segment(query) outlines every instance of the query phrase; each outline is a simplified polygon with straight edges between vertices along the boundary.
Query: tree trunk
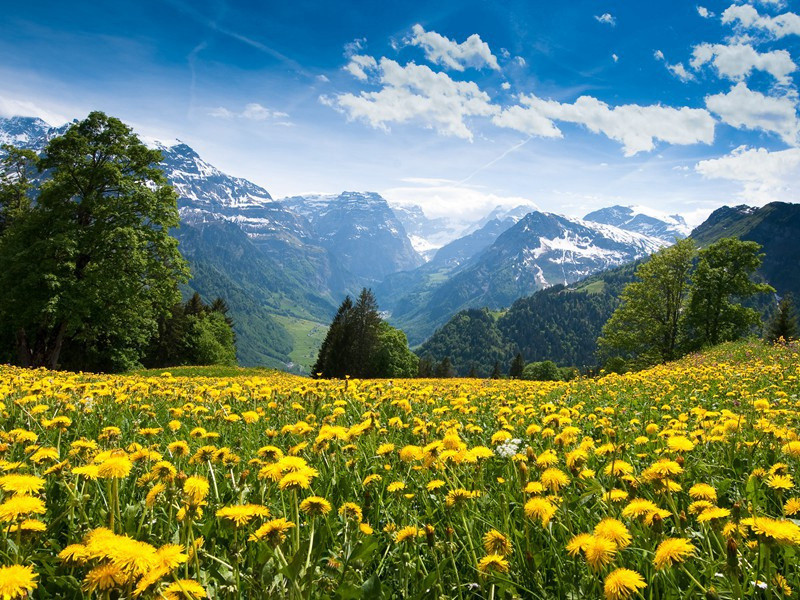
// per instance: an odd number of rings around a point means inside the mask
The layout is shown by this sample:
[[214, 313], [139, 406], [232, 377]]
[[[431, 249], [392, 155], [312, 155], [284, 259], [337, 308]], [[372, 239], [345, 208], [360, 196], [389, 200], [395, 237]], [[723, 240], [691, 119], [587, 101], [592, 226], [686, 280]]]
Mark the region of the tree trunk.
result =
[[23, 367], [32, 367], [32, 358], [25, 329], [21, 327], [17, 330], [16, 337], [17, 354], [19, 365]]

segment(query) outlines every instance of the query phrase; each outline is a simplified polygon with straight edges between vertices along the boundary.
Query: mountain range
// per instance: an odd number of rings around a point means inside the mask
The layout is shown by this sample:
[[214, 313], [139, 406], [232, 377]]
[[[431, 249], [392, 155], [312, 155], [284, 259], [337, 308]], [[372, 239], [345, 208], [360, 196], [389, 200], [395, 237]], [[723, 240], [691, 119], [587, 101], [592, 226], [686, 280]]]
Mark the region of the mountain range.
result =
[[[177, 191], [181, 225], [174, 233], [193, 273], [184, 293], [199, 292], [205, 299], [225, 298], [236, 326], [238, 357], [242, 365], [260, 364], [306, 372], [313, 361], [329, 320], [346, 294], [355, 294], [363, 286], [372, 287], [390, 322], [406, 331], [412, 344], [420, 344], [459, 310], [475, 307], [506, 308], [517, 300], [556, 284], [570, 284], [591, 274], [641, 258], [689, 232], [680, 216], [653, 215], [634, 207], [611, 206], [577, 219], [536, 210], [529, 206], [496, 209], [466, 229], [444, 218], [429, 219], [419, 206], [390, 204], [376, 192], [345, 191], [339, 194], [298, 196], [275, 200], [266, 189], [247, 180], [228, 175], [204, 160], [187, 143], [143, 140], [162, 152], [164, 174]], [[41, 150], [48, 139], [64, 131], [33, 117], [0, 118], [0, 142]]]
[[[516, 353], [520, 353], [526, 362], [548, 360], [567, 366], [591, 367], [597, 364], [596, 341], [604, 324], [618, 305], [620, 295], [626, 284], [635, 280], [635, 272], [640, 260], [619, 267], [599, 272], [568, 286], [556, 285], [515, 301], [507, 310], [470, 309], [458, 312], [419, 347], [418, 354], [434, 362], [449, 358], [457, 374], [464, 375], [472, 371], [484, 376], [489, 374], [495, 361], [507, 367]], [[689, 234], [700, 249], [724, 237], [734, 237], [761, 244], [764, 257], [756, 277], [772, 285], [780, 298], [790, 293], [796, 298], [800, 297], [800, 204], [774, 202], [759, 208], [746, 206], [720, 207]], [[763, 297], [751, 299], [752, 306], [768, 316], [776, 304], [773, 297]]]

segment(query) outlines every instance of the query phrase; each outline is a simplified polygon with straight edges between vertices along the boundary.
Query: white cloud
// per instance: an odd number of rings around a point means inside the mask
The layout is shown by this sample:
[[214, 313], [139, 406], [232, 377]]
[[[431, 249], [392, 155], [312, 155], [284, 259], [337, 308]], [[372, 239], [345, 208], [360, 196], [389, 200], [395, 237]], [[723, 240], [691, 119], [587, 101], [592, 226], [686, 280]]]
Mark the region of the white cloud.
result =
[[695, 76], [691, 72], [687, 71], [682, 63], [678, 63], [673, 65], [667, 64], [666, 67], [673, 75], [677, 77], [682, 81], [686, 82], [687, 81], [694, 80]]
[[735, 44], [731, 45], [702, 43], [694, 47], [691, 63], [692, 68], [697, 69], [710, 62], [720, 75], [734, 80], [741, 80], [749, 76], [754, 69], [766, 72], [773, 76], [778, 82], [786, 84], [790, 81], [789, 75], [798, 69], [787, 50], [775, 50], [761, 54], [748, 44]]
[[499, 71], [500, 69], [497, 59], [492, 53], [488, 44], [481, 40], [479, 34], [473, 34], [460, 44], [434, 31], [426, 31], [421, 25], [417, 24], [412, 27], [412, 36], [407, 40], [409, 44], [423, 48], [426, 58], [431, 62], [458, 71], [463, 71], [468, 67], [479, 69], [486, 67]]
[[248, 103], [240, 113], [221, 106], [212, 109], [208, 114], [214, 118], [229, 119], [240, 118], [255, 121], [263, 121], [273, 119], [284, 119], [289, 117], [288, 113], [271, 110], [258, 103]]
[[717, 114], [726, 123], [734, 127], [772, 132], [777, 134], [787, 143], [793, 145], [797, 143], [800, 126], [796, 112], [794, 100], [789, 96], [779, 97], [767, 96], [759, 92], [750, 90], [744, 82], [739, 82], [727, 93], [722, 93], [706, 97], [706, 105], [709, 110]]
[[530, 210], [538, 210], [537, 205], [529, 198], [518, 196], [504, 196], [486, 191], [480, 187], [460, 184], [456, 181], [443, 179], [432, 179], [408, 178], [403, 181], [408, 184], [388, 189], [382, 190], [380, 194], [393, 204], [421, 206], [428, 218], [447, 217], [457, 229], [460, 226], [466, 228], [485, 215], [494, 208], [499, 206], [509, 209], [522, 205], [530, 206]]
[[561, 137], [562, 133], [552, 121], [564, 121], [583, 125], [593, 132], [602, 134], [621, 143], [626, 156], [631, 156], [639, 152], [653, 150], [657, 139], [672, 144], [712, 143], [714, 136], [715, 121], [706, 110], [683, 107], [679, 109], [659, 105], [643, 106], [633, 104], [613, 107], [591, 96], [581, 96], [572, 104], [540, 99], [534, 95], [526, 96], [522, 95], [519, 105], [504, 110], [493, 118], [495, 125], [511, 128], [528, 134], [549, 137]]
[[509, 82], [504, 82], [501, 84], [501, 88], [504, 90], [508, 90], [512, 87], [511, 86]]
[[700, 16], [707, 19], [712, 17], [715, 16], [713, 12], [710, 11], [706, 8], [702, 6], [697, 6], [697, 11]]
[[615, 63], [618, 62], [619, 58], [619, 57], [616, 53], [612, 54], [612, 59]]
[[601, 15], [595, 15], [594, 19], [595, 18], [598, 22], [614, 26], [616, 25], [616, 18], [609, 13], [605, 13]]
[[722, 23], [727, 24], [733, 24], [745, 28], [762, 29], [776, 38], [780, 38], [790, 35], [800, 35], [800, 15], [790, 12], [773, 17], [762, 15], [752, 6], [748, 4], [733, 4], [722, 13]]
[[221, 106], [213, 109], [208, 113], [210, 117], [211, 116], [216, 118], [229, 119], [233, 118], [235, 115], [233, 112], [226, 108]]
[[343, 68], [357, 78], [363, 81], [368, 79], [367, 71], [377, 68], [377, 62], [372, 56], [355, 54], [350, 56], [350, 62]]
[[366, 46], [367, 38], [357, 38], [350, 42], [345, 44], [344, 47], [345, 56], [349, 57], [360, 52]]
[[30, 117], [37, 117], [54, 126], [59, 126], [71, 120], [57, 110], [54, 111], [29, 100], [22, 100], [0, 96], [0, 116], [5, 117], [21, 116]]
[[387, 129], [389, 124], [416, 121], [427, 127], [435, 129], [441, 134], [472, 140], [473, 135], [464, 120], [470, 116], [492, 116], [498, 109], [491, 104], [489, 96], [473, 82], [454, 81], [447, 74], [435, 72], [426, 66], [412, 63], [402, 66], [393, 60], [383, 57], [376, 67], [382, 88], [375, 92], [362, 92], [358, 95], [347, 93], [331, 97], [323, 96], [319, 100], [345, 113], [349, 119], [359, 119], [376, 128]]
[[661, 50], [655, 50], [654, 53], [654, 58], [657, 60], [665, 60], [665, 56]]
[[771, 201], [784, 199], [795, 201], [800, 190], [798, 183], [800, 179], [800, 149], [795, 148], [772, 152], [762, 148], [749, 148], [742, 145], [730, 154], [719, 158], [701, 161], [694, 167], [697, 172], [708, 178], [728, 180], [742, 185], [741, 195], [750, 202], [762, 204]]
[[320, 82], [325, 83], [329, 82], [330, 80], [326, 75], [322, 74], [318, 75], [317, 75], [316, 79]]
[[527, 63], [525, 59], [521, 56], [517, 56], [513, 58], [519, 67], [525, 67]]

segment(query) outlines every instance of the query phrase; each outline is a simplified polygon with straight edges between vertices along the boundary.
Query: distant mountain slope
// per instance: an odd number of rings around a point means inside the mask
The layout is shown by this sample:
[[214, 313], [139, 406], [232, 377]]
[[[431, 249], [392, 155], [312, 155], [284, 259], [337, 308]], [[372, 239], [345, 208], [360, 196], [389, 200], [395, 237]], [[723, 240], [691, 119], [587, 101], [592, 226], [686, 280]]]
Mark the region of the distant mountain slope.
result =
[[[493, 343], [496, 351], [504, 351], [506, 365], [519, 350], [527, 361], [550, 359], [562, 365], [595, 365], [596, 340], [604, 324], [618, 304], [620, 294], [625, 285], [634, 280], [637, 262], [601, 272], [566, 287], [555, 286], [516, 301], [493, 325], [484, 319], [486, 340], [501, 340]], [[690, 234], [701, 249], [724, 237], [736, 237], [761, 243], [766, 257], [757, 275], [771, 284], [781, 295], [791, 291], [800, 298], [800, 205], [775, 202], [760, 208], [741, 206], [720, 208]], [[492, 349], [468, 342], [473, 324], [464, 328], [465, 315], [473, 318], [473, 311], [461, 311], [419, 348], [418, 354], [438, 361], [448, 355], [459, 373], [466, 374], [478, 359], [491, 355]], [[751, 300], [752, 306], [762, 311], [769, 311], [770, 299], [763, 297]], [[484, 372], [493, 365], [487, 363], [481, 367]]]
[[358, 286], [374, 285], [391, 273], [414, 268], [424, 263], [423, 259], [414, 249], [403, 226], [384, 198], [375, 193], [345, 192], [335, 196], [300, 196], [283, 199], [282, 204], [307, 219], [310, 223], [315, 236], [321, 246], [327, 249], [356, 280]]
[[[560, 365], [588, 367], [596, 364], [596, 341], [604, 324], [618, 305], [618, 297], [624, 285], [633, 280], [636, 262], [593, 275], [568, 287], [557, 285], [537, 292], [530, 296], [518, 300], [506, 311], [493, 317], [487, 309], [469, 309], [458, 313], [416, 350], [420, 356], [438, 362], [449, 356], [455, 372], [464, 376], [474, 368], [479, 376], [488, 376], [495, 360], [499, 360], [502, 369], [506, 371], [517, 352], [521, 353], [526, 362], [552, 360]], [[482, 334], [477, 337], [472, 333], [479, 327]]]
[[690, 235], [691, 229], [680, 215], [657, 214], [656, 212], [640, 207], [615, 205], [592, 212], [585, 216], [584, 220], [616, 226], [621, 229], [659, 238], [670, 244], [677, 239], [682, 239]]
[[759, 272], [762, 277], [776, 289], [780, 296], [790, 292], [800, 300], [800, 204], [777, 202], [773, 202], [759, 208], [745, 206], [723, 207], [713, 212], [704, 223], [699, 226], [690, 235], [702, 248], [723, 237], [735, 237], [761, 244], [765, 257]]
[[434, 255], [430, 261], [413, 270], [400, 272], [390, 275], [376, 287], [375, 292], [382, 307], [391, 313], [400, 316], [414, 311], [416, 307], [424, 305], [437, 287], [486, 249], [505, 231], [516, 223], [519, 219], [513, 216], [483, 220], [483, 226], [477, 230], [453, 241], [440, 248]]
[[498, 236], [493, 244], [429, 293], [422, 304], [401, 305], [391, 314], [394, 323], [406, 331], [412, 344], [420, 343], [452, 315], [465, 308], [485, 306], [496, 309], [510, 306], [515, 300], [556, 284], [567, 284], [578, 280], [592, 273], [623, 264], [649, 254], [666, 244], [663, 240], [633, 232], [622, 230], [613, 226], [575, 219], [535, 210]]

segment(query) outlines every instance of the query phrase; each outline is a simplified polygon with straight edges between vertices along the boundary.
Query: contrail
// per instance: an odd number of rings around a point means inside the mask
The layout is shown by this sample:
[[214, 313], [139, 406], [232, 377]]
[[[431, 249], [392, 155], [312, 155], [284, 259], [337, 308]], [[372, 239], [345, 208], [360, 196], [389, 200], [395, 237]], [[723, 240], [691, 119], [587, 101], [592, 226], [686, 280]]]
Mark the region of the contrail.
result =
[[469, 181], [474, 176], [481, 171], [491, 166], [501, 160], [527, 143], [533, 137], [529, 135], [529, 137], [506, 150], [500, 155], [477, 169], [465, 178], [458, 182], [458, 184], [463, 184]]

